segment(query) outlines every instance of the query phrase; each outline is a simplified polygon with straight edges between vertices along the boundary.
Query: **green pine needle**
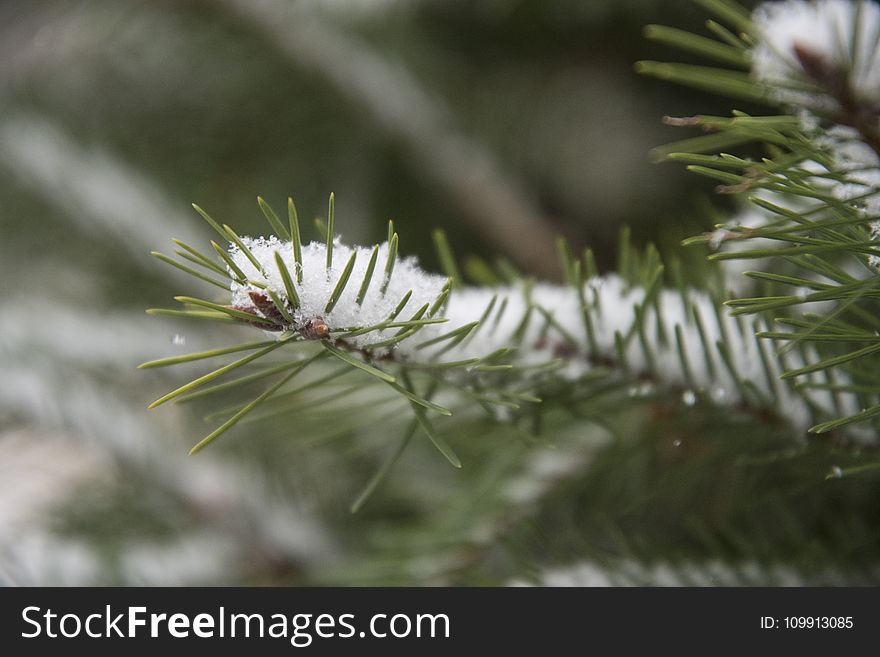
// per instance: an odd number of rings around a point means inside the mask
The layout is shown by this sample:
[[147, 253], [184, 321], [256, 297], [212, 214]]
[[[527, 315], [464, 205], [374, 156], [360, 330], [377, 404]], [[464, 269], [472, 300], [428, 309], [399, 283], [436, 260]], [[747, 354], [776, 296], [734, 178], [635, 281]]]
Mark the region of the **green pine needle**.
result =
[[275, 343], [273, 339], [272, 341], [265, 341], [246, 343], [233, 346], [195, 353], [170, 357], [149, 361], [138, 365], [138, 369], [144, 369], [162, 367], [207, 359], [222, 355], [266, 347]]
[[268, 203], [259, 195], [257, 199], [258, 204], [264, 216], [272, 229], [277, 236], [282, 239], [287, 240], [291, 240], [291, 234]]
[[390, 238], [387, 258], [384, 273], [384, 279], [381, 288], [380, 288], [383, 295], [385, 293], [390, 282], [397, 256], [399, 240], [397, 233], [394, 233]]
[[436, 412], [445, 416], [452, 416], [453, 414], [451, 410], [434, 403], [427, 399], [421, 397], [412, 391], [404, 387], [397, 383], [389, 383], [389, 385], [399, 393], [411, 401], [418, 405]]
[[208, 213], [195, 203], [192, 203], [192, 206], [205, 221], [220, 235], [225, 239], [227, 239], [227, 235], [225, 231], [221, 228], [220, 224], [211, 217]]
[[644, 28], [643, 32], [646, 38], [690, 52], [710, 58], [722, 63], [745, 69], [749, 69], [750, 63], [749, 56], [745, 50], [679, 29], [658, 25], [649, 25]]
[[302, 262], [301, 239], [301, 235], [297, 211], [293, 200], [290, 196], [288, 199], [288, 213], [290, 232], [294, 259], [297, 279], [298, 283], [302, 284]]
[[822, 360], [813, 364], [785, 372], [781, 378], [786, 379], [793, 378], [833, 367], [856, 360], [875, 353], [880, 352], [880, 344], [873, 344], [861, 349], [845, 354]]
[[284, 345], [286, 341], [280, 340], [263, 348], [255, 353], [228, 364], [198, 378], [184, 385], [152, 402], [148, 407], [150, 409], [154, 408], [181, 395], [197, 388], [231, 371], [256, 360]]
[[356, 302], [358, 306], [361, 306], [368, 291], [373, 275], [378, 256], [379, 247], [375, 246], [373, 250], [363, 279], [357, 295]]
[[242, 252], [253, 265], [258, 272], [262, 272], [262, 266], [258, 259], [253, 254], [243, 241], [232, 228], [225, 224], [222, 226], [226, 231], [229, 238]]
[[298, 295], [291, 278], [290, 273], [280, 253], [275, 252], [274, 257], [285, 288], [288, 301], [294, 310], [298, 309], [301, 303]]
[[345, 289], [349, 280], [356, 261], [357, 252], [355, 250], [351, 255], [332, 292], [324, 310], [325, 313], [330, 313], [336, 305]]
[[188, 319], [200, 319], [232, 323], [236, 323], [239, 321], [225, 313], [205, 311], [158, 308], [148, 308], [145, 312], [150, 315], [164, 316]]
[[463, 467], [461, 461], [452, 448], [436, 431], [426, 414], [423, 407], [412, 400], [411, 406], [422, 429], [427, 435], [432, 443], [437, 449], [449, 462], [453, 467], [458, 468]]
[[305, 360], [293, 360], [293, 361], [281, 363], [261, 369], [254, 373], [238, 377], [222, 383], [211, 386], [203, 387], [195, 391], [176, 398], [174, 404], [181, 404], [188, 403], [201, 398], [217, 394], [261, 380], [269, 376], [286, 371], [301, 364]]
[[397, 380], [394, 376], [367, 363], [359, 359], [355, 356], [330, 344], [329, 342], [323, 340], [322, 346], [331, 354], [340, 360], [377, 378], [388, 383], [393, 383]]
[[[190, 261], [197, 263], [223, 276], [228, 276], [228, 272], [221, 267], [215, 262], [194, 248], [180, 240], [174, 238], [172, 241], [186, 251], [190, 257]], [[183, 256], [182, 252], [176, 252], [179, 254]]]
[[255, 322], [270, 325], [274, 325], [272, 321], [266, 318], [223, 305], [208, 301], [192, 297], [182, 296], [178, 296], [173, 298], [180, 303], [190, 304], [207, 308], [222, 313], [229, 315], [231, 317], [249, 322]]
[[413, 420], [407, 427], [402, 438], [395, 449], [369, 481], [363, 490], [351, 505], [350, 510], [352, 514], [358, 513], [379, 487], [386, 479], [410, 443], [419, 425], [418, 420]]
[[416, 347], [417, 351], [448, 340], [453, 340], [458, 339], [459, 342], [465, 338], [473, 330], [479, 325], [478, 320], [464, 325], [447, 333], [420, 343]]
[[190, 450], [189, 454], [193, 455], [199, 452], [240, 421], [242, 418], [267, 400], [278, 391], [295, 376], [304, 369], [312, 361], [308, 361], [287, 374], [252, 401], [241, 409], [225, 422], [212, 432], [206, 436], [200, 441]]
[[326, 232], [326, 269], [330, 269], [332, 267], [333, 255], [333, 250], [335, 234], [335, 197], [334, 193], [331, 193], [329, 198], [328, 213], [328, 218]]
[[247, 277], [230, 256], [225, 249], [215, 242], [211, 240], [211, 244], [217, 254], [234, 274], [236, 282], [244, 285], [247, 281]]
[[390, 320], [394, 320], [400, 313], [406, 305], [410, 299], [414, 291], [410, 290], [401, 298], [401, 301], [397, 305], [388, 318]]
[[152, 250], [151, 255], [164, 262], [194, 277], [209, 283], [224, 290], [228, 290], [228, 285], [225, 283], [212, 278], [176, 261], [172, 258], [159, 252], [153, 251]]

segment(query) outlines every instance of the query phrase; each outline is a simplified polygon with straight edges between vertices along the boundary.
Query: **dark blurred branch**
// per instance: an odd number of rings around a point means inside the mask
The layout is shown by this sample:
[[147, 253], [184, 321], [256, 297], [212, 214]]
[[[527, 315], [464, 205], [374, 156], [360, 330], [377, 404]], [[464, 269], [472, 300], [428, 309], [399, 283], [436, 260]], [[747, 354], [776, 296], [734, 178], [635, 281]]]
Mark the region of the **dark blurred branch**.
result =
[[[98, 146], [84, 146], [76, 142], [59, 123], [33, 115], [8, 113], [0, 121], [0, 171], [17, 181], [94, 240], [109, 239], [126, 250], [132, 262], [155, 275], [169, 273], [155, 267], [155, 260], [148, 255], [151, 249], [165, 246], [173, 236], [198, 244], [202, 230], [165, 193], [162, 188], [144, 174]], [[181, 280], [175, 273], [171, 280]]]
[[559, 270], [555, 248], [556, 229], [529, 198], [502, 172], [491, 154], [460, 131], [440, 100], [430, 94], [403, 68], [391, 63], [369, 48], [336, 29], [314, 13], [272, 0], [215, 0], [255, 28], [295, 66], [317, 72], [342, 95], [367, 112], [384, 131], [402, 143], [421, 172], [446, 191], [455, 202], [460, 217], [528, 272], [541, 276], [558, 278]]

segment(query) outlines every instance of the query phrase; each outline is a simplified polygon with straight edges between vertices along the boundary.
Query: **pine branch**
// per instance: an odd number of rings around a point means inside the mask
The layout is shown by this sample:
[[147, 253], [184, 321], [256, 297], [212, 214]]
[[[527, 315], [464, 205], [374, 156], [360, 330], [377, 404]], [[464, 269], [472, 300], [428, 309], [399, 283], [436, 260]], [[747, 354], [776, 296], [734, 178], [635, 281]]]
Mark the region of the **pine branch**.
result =
[[[228, 235], [232, 245], [220, 262], [227, 264], [229, 293], [228, 304], [178, 296], [180, 302], [208, 308], [217, 319], [231, 319], [263, 329], [271, 340], [145, 363], [146, 368], [250, 350], [257, 350], [188, 383], [154, 403], [199, 395], [196, 389], [283, 346], [296, 367], [273, 366], [241, 378], [249, 382], [278, 371], [284, 375], [251, 402], [239, 408], [193, 451], [220, 435], [271, 395], [284, 398], [288, 380], [311, 365], [299, 351], [318, 341], [329, 356], [393, 390], [409, 403], [418, 426], [453, 465], [461, 465], [452, 448], [435, 430], [430, 414], [449, 415], [474, 403], [496, 421], [546, 406], [545, 393], [563, 382], [575, 389], [593, 387], [602, 379], [621, 384], [650, 381], [653, 388], [777, 418], [800, 433], [814, 420], [829, 420], [833, 407], [829, 390], [775, 386], [782, 371], [776, 360], [766, 358], [755, 336], [737, 320], [718, 311], [718, 300], [709, 293], [680, 286], [662, 289], [662, 262], [652, 246], [641, 254], [625, 240], [620, 263], [629, 280], [617, 275], [583, 277], [582, 271], [595, 271], [588, 252], [578, 260], [560, 243], [561, 268], [568, 272], [565, 286], [519, 280], [497, 287], [450, 286], [461, 277], [446, 238], [436, 238], [449, 278], [424, 272], [413, 259], [398, 256], [393, 228], [391, 241], [368, 247], [350, 247], [336, 239], [299, 246], [275, 237], [239, 237], [230, 227], [214, 227]], [[422, 383], [457, 393], [451, 409], [416, 393]], [[789, 357], [794, 368], [808, 368], [805, 350]], [[269, 206], [260, 203], [271, 227], [280, 224]], [[293, 211], [290, 234], [299, 234]], [[210, 259], [195, 251], [194, 260]], [[381, 276], [376, 263], [385, 261]]]
[[[685, 241], [685, 245], [706, 244], [718, 251], [709, 258], [721, 261], [752, 259], [775, 270], [746, 272], [761, 285], [757, 295], [728, 301], [735, 316], [758, 315], [766, 322], [797, 323], [798, 331], [761, 330], [757, 336], [782, 344], [779, 356], [795, 355], [783, 377], [798, 380], [797, 389], [849, 391], [836, 397], [840, 418], [815, 425], [812, 431], [823, 432], [874, 419], [873, 409], [880, 401], [869, 389], [877, 362], [873, 345], [878, 342], [877, 297], [880, 200], [880, 139], [880, 85], [880, 5], [874, 2], [797, 1], [762, 4], [746, 25], [730, 1], [720, 13], [751, 35], [738, 41], [715, 29], [719, 45], [676, 31], [651, 29], [648, 35], [676, 46], [722, 60], [750, 71], [747, 82], [743, 77], [740, 95], [759, 97], [791, 113], [787, 116], [752, 117], [736, 111], [731, 119], [701, 116], [667, 121], [675, 125], [701, 128], [711, 133], [655, 150], [656, 157], [687, 163], [690, 171], [719, 181], [719, 193], [745, 195], [757, 208], [758, 225], [718, 225], [714, 231]], [[665, 65], [675, 80], [721, 91], [734, 73], [719, 69], [705, 72], [705, 80], [685, 66]], [[762, 143], [770, 156], [757, 159], [716, 151], [720, 148], [738, 147], [751, 142]], [[816, 374], [839, 381], [834, 387], [811, 378]], [[862, 426], [862, 437], [874, 440], [875, 430]], [[738, 48], [746, 57], [736, 60], [727, 48]], [[656, 66], [641, 67], [649, 73], [663, 72]]]
[[[673, 268], [674, 289], [663, 288], [664, 267], [654, 247], [638, 252], [623, 235], [617, 274], [598, 275], [590, 251], [573, 258], [563, 240], [557, 243], [565, 285], [538, 284], [502, 266], [472, 266], [482, 281], [507, 281], [491, 287], [467, 286], [443, 232], [433, 235], [445, 276], [429, 274], [398, 253], [398, 236], [391, 224], [384, 244], [351, 248], [337, 239], [333, 195], [326, 224], [319, 222], [324, 241], [301, 245], [296, 209], [290, 200], [287, 227], [261, 198], [258, 203], [276, 237], [243, 237], [196, 208], [231, 248], [212, 243], [220, 262], [189, 247], [179, 253], [187, 265], [162, 255], [161, 260], [217, 286], [217, 270], [226, 271], [230, 298], [216, 302], [184, 296], [177, 300], [206, 310], [179, 310], [184, 316], [242, 322], [262, 329], [296, 352], [303, 343], [320, 341], [325, 354], [396, 392], [411, 407], [415, 423], [454, 466], [460, 461], [429, 418], [476, 405], [494, 421], [545, 413], [561, 383], [575, 395], [602, 385], [638, 385], [682, 395], [691, 404], [701, 399], [787, 424], [798, 435], [812, 423], [814, 432], [836, 430], [875, 417], [868, 390], [880, 321], [872, 308], [878, 297], [873, 271], [880, 256], [865, 228], [866, 217], [880, 216], [874, 193], [880, 186], [880, 171], [870, 126], [864, 120], [870, 100], [858, 92], [856, 59], [846, 68], [828, 52], [816, 54], [797, 41], [788, 45], [799, 68], [782, 80], [771, 78], [767, 43], [786, 37], [775, 9], [761, 9], [751, 19], [730, 0], [702, 2], [740, 33], [710, 23], [714, 39], [653, 25], [647, 36], [717, 59], [740, 70], [640, 62], [641, 71], [714, 91], [789, 107], [796, 101], [818, 112], [834, 100], [836, 109], [821, 115], [838, 123], [830, 129], [792, 115], [668, 118], [670, 124], [703, 128], [710, 133], [655, 151], [655, 156], [687, 163], [690, 171], [717, 180], [719, 193], [747, 195], [768, 219], [755, 226], [719, 226], [712, 232], [685, 242], [723, 249], [709, 259], [781, 260], [807, 273], [751, 271], [749, 277], [764, 286], [755, 296], [728, 301], [733, 313], [722, 311], [718, 293], [686, 287], [679, 269]], [[833, 304], [830, 314], [804, 315], [802, 330], [789, 334], [773, 324], [798, 319], [792, 311], [804, 304]], [[259, 397], [235, 411], [212, 437], [273, 394], [284, 400], [289, 371]], [[159, 400], [169, 399], [264, 355], [261, 351], [217, 369]], [[751, 143], [763, 144], [770, 156], [759, 159], [712, 152]], [[422, 387], [455, 394], [443, 406], [415, 392]], [[864, 265], [867, 277], [854, 276], [843, 262], [848, 258]], [[778, 353], [768, 353], [763, 340], [784, 342]], [[775, 286], [794, 288], [787, 294], [768, 293]], [[828, 0], [807, 11], [823, 12]]]

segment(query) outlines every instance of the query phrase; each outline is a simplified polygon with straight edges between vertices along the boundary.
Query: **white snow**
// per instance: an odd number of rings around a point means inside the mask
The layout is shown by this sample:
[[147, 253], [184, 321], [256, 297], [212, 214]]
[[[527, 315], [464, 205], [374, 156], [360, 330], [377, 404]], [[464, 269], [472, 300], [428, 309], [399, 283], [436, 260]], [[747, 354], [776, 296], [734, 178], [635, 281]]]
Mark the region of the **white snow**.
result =
[[[446, 323], [427, 325], [393, 347], [377, 350], [377, 355], [391, 354], [396, 361], [420, 364], [483, 358], [500, 349], [517, 347], [512, 357], [516, 365], [537, 365], [560, 359], [564, 362], [556, 375], [575, 381], [604, 361], [616, 361], [615, 334], [630, 335], [624, 353], [631, 372], [648, 374], [662, 384], [679, 388], [732, 407], [746, 400], [758, 405], [769, 401], [799, 430], [805, 430], [812, 421], [805, 402], [782, 382], [770, 385], [751, 320], [739, 320], [716, 310], [716, 301], [705, 293], [688, 289], [684, 299], [678, 290], [660, 290], [656, 303], [645, 305], [643, 323], [651, 356], [649, 361], [637, 335], [632, 334], [637, 307], [644, 303], [645, 289], [631, 285], [617, 275], [611, 274], [585, 281], [584, 296], [589, 307], [597, 353], [591, 355], [577, 288], [543, 283], [497, 287], [454, 289], [444, 307], [435, 314]], [[332, 267], [326, 268], [326, 244], [314, 242], [302, 248], [302, 283], [295, 286], [301, 303], [292, 330], [318, 316], [333, 330], [372, 326], [386, 319], [407, 292], [413, 293], [398, 319], [407, 319], [424, 304], [433, 305], [447, 282], [445, 277], [423, 271], [414, 258], [398, 258], [385, 293], [380, 290], [389, 245], [381, 243], [375, 275], [362, 305], [356, 299], [373, 247], [351, 247], [335, 240]], [[265, 284], [285, 299], [285, 290], [274, 255], [280, 253], [295, 280], [296, 267], [291, 244], [273, 237], [241, 238], [261, 266], [259, 270], [236, 245], [229, 250], [236, 264], [257, 285], [232, 282], [233, 304], [252, 307], [248, 293]], [[347, 287], [330, 313], [323, 310], [352, 252], [357, 260]], [[453, 346], [449, 340], [423, 344], [482, 318], [495, 297], [490, 316], [465, 339]], [[344, 338], [350, 347], [364, 348], [395, 335], [399, 327]], [[788, 354], [787, 368], [797, 368], [816, 356], [807, 349], [806, 359], [795, 350]], [[771, 379], [776, 380], [782, 372], [777, 359], [770, 354], [773, 344], [765, 344]], [[745, 399], [736, 379], [751, 383], [764, 400]], [[832, 411], [830, 395], [818, 390], [810, 399], [821, 408]], [[716, 344], [725, 342], [737, 378], [729, 371]], [[712, 362], [710, 367], [695, 317], [700, 316]], [[680, 332], [688, 372], [684, 370], [676, 339], [676, 326]]]
[[872, 0], [863, 2], [846, 0], [786, 0], [782, 2], [765, 2], [754, 11], [753, 20], [759, 31], [759, 42], [753, 51], [752, 71], [756, 79], [778, 90], [779, 101], [828, 110], [836, 106], [830, 96], [808, 90], [804, 83], [814, 83], [795, 52], [798, 47], [820, 61], [824, 70], [845, 76], [850, 90], [857, 101], [876, 103], [880, 100], [880, 6]]

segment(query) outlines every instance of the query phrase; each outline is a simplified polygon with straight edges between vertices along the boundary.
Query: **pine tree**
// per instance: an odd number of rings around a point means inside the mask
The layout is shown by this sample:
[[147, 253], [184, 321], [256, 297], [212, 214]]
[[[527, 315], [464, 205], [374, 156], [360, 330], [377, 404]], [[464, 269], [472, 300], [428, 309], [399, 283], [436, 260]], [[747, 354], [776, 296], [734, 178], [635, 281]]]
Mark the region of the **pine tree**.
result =
[[[484, 471], [509, 470], [512, 450], [524, 470], [503, 495], [474, 500], [480, 479], [443, 501], [433, 517], [410, 531], [417, 537], [445, 520], [453, 531], [473, 531], [479, 516], [498, 533], [472, 547], [477, 557], [435, 558], [434, 569], [467, 570], [497, 548], [506, 522], [517, 526], [524, 508], [541, 509], [536, 525], [553, 529], [556, 514], [575, 513], [588, 526], [603, 525], [582, 548], [610, 570], [599, 575], [587, 565], [537, 573], [538, 581], [685, 581], [756, 582], [790, 573], [769, 559], [787, 553], [814, 578], [851, 578], [844, 563], [872, 544], [844, 548], [829, 515], [853, 491], [817, 485], [817, 467], [824, 462], [827, 478], [847, 478], [880, 468], [876, 456], [878, 317], [876, 310], [878, 193], [880, 9], [876, 3], [837, 1], [767, 3], [751, 15], [728, 0], [701, 0], [720, 20], [707, 22], [711, 38], [661, 26], [647, 27], [647, 36], [718, 61], [730, 68], [639, 62], [640, 72], [782, 109], [783, 114], [667, 118], [670, 124], [699, 128], [708, 133], [657, 150], [657, 157], [687, 163], [690, 171], [718, 180], [720, 193], [738, 195], [745, 208], [737, 218], [685, 243], [711, 247], [706, 268], [686, 271], [674, 252], [663, 259], [655, 247], [635, 248], [624, 233], [615, 274], [599, 274], [591, 250], [576, 255], [560, 240], [561, 285], [538, 282], [501, 261], [495, 265], [474, 259], [465, 277], [443, 232], [434, 233], [443, 276], [425, 273], [414, 260], [399, 256], [400, 237], [390, 223], [386, 242], [370, 247], [349, 247], [338, 239], [332, 194], [326, 222], [319, 222], [326, 241], [302, 245], [296, 207], [288, 200], [288, 223], [258, 198], [274, 236], [248, 239], [195, 207], [220, 236], [210, 256], [180, 242], [183, 263], [158, 253], [154, 255], [228, 292], [217, 301], [177, 296], [184, 308], [151, 312], [203, 320], [242, 322], [263, 330], [264, 340], [143, 364], [152, 368], [237, 353], [236, 359], [193, 380], [153, 402], [213, 400], [219, 425], [192, 448], [194, 453], [250, 417], [256, 426], [293, 426], [316, 405], [331, 407], [327, 434], [344, 434], [370, 417], [384, 440], [382, 463], [351, 506], [358, 512], [389, 476], [405, 450], [432, 445], [456, 469], [482, 459]], [[809, 501], [794, 499], [773, 484], [753, 482], [749, 495], [768, 498], [763, 517], [754, 517], [755, 500], [718, 499], [677, 528], [688, 547], [645, 565], [623, 527], [644, 521], [658, 500], [630, 497], [630, 510], [615, 509], [602, 477], [640, 488], [647, 477], [686, 476], [697, 507], [706, 502], [708, 465], [717, 458], [740, 477], [759, 480], [768, 473], [796, 478], [810, 488]], [[687, 427], [684, 438], [662, 439], [647, 464], [627, 464], [628, 438], [616, 424], [639, 414], [643, 440], [656, 440], [673, 421]], [[727, 299], [730, 274], [750, 278], [748, 295]], [[683, 548], [653, 529], [651, 552]], [[726, 272], [724, 264], [742, 259], [757, 263], [756, 271]], [[710, 544], [731, 560], [718, 566], [705, 562]], [[548, 442], [557, 444], [558, 463], [542, 466]], [[866, 538], [874, 534], [869, 522], [856, 530]], [[857, 519], [859, 501], [842, 506]], [[465, 528], [453, 524], [470, 507]]]
[[[603, 252], [557, 240], [555, 264], [543, 257], [549, 246], [492, 222], [478, 228], [497, 243], [528, 242], [515, 259], [474, 257], [460, 234], [432, 232], [440, 274], [421, 266], [394, 221], [368, 246], [346, 244], [346, 222], [333, 194], [313, 223], [311, 204], [288, 199], [286, 213], [257, 198], [267, 231], [249, 238], [231, 224], [240, 209], [193, 206], [216, 237], [175, 239], [172, 254], [152, 253], [168, 266], [149, 270], [192, 285], [173, 308], [151, 308], [149, 323], [138, 326], [132, 349], [144, 361], [138, 380], [172, 388], [151, 402], [151, 418], [168, 436], [146, 434], [106, 382], [83, 384], [56, 376], [44, 393], [58, 398], [59, 412], [111, 447], [118, 481], [96, 487], [62, 511], [57, 533], [0, 553], [0, 565], [24, 581], [50, 579], [84, 582], [521, 585], [824, 585], [878, 583], [879, 538], [876, 515], [880, 329], [875, 299], [880, 267], [880, 5], [872, 0], [770, 0], [751, 13], [732, 0], [694, 0], [711, 18], [699, 34], [658, 24], [645, 28], [647, 38], [710, 63], [638, 62], [638, 72], [741, 103], [728, 115], [665, 117], [666, 124], [697, 133], [651, 152], [672, 177], [677, 166], [717, 183], [708, 230], [677, 245], [653, 243], [624, 228], [612, 271]], [[224, 6], [315, 66], [385, 122], [403, 116], [340, 68], [338, 54], [376, 71], [383, 63], [347, 39], [328, 40], [330, 20], [281, 34], [266, 4], [229, 1]], [[400, 135], [424, 128], [428, 146], [413, 150], [439, 186], [452, 186], [481, 173], [482, 155], [466, 149], [468, 164], [454, 173], [430, 162], [432, 153], [454, 158], [459, 136], [425, 105], [422, 123], [394, 126]], [[536, 216], [510, 186], [494, 184], [482, 207], [519, 208], [511, 225], [534, 228]], [[101, 315], [89, 362], [112, 362], [110, 342], [126, 322]], [[161, 332], [171, 330], [196, 346], [192, 354], [160, 354]], [[171, 435], [192, 430], [202, 416], [209, 424], [183, 460]], [[102, 162], [70, 158], [82, 189]], [[149, 191], [132, 183], [119, 193], [149, 208]], [[174, 209], [162, 208], [145, 239], [177, 229], [161, 222]], [[35, 343], [63, 348], [57, 335], [47, 330]], [[93, 203], [95, 214], [109, 217], [107, 204]]]

